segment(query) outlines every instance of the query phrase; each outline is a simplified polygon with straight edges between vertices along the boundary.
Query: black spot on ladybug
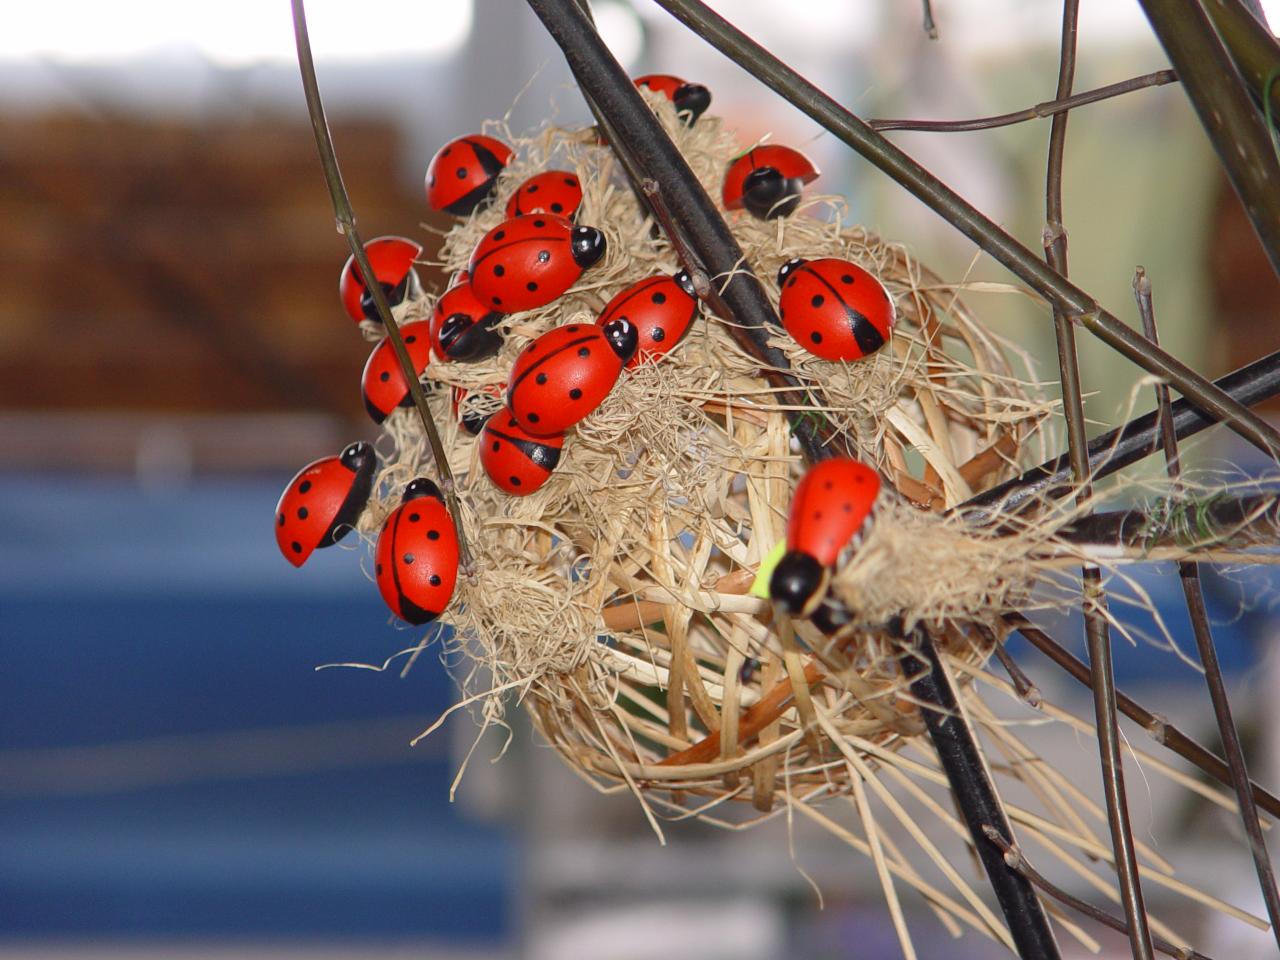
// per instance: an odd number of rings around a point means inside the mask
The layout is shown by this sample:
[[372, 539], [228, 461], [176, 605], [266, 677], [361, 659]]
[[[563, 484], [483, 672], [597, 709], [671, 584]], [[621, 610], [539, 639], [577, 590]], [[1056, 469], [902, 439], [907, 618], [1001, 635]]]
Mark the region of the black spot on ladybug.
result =
[[[535, 348], [536, 342], [531, 343], [525, 348], [525, 352], [532, 352]], [[511, 425], [515, 426], [515, 420], [511, 420]]]
[[538, 189], [538, 184], [531, 184], [527, 189], [527, 193], [535, 193]]
[[403, 555], [403, 562], [407, 565], [412, 565], [415, 561], [415, 556], [411, 553], [407, 553]]
[[439, 586], [441, 582], [441, 578], [438, 574], [434, 574], [429, 578], [429, 582], [431, 586]]
[[571, 325], [566, 328], [567, 333], [576, 333], [579, 328], [578, 325]]
[[495, 296], [491, 298], [491, 302], [496, 306], [501, 305], [502, 301], [501, 298]]
[[549, 250], [540, 250], [537, 257], [539, 263], [548, 263], [551, 257]]
[[850, 284], [854, 283], [854, 277], [849, 274], [845, 274], [841, 276], [841, 282], [845, 284]]
[[540, 229], [546, 226], [546, 221], [541, 219], [537, 219], [533, 221], [533, 226]]
[[412, 523], [417, 523], [420, 519], [420, 513], [415, 512], [408, 515], [408, 520]]
[[509, 418], [508, 427], [516, 427], [518, 424], [516, 419], [513, 417]]
[[308, 510], [305, 506], [299, 508], [297, 512], [298, 518], [301, 520], [305, 520], [310, 515]]
[[530, 423], [538, 423], [540, 419], [539, 414], [531, 412], [526, 416]]
[[578, 185], [576, 179], [572, 177], [567, 177], [563, 180], [565, 184], [571, 187], [575, 187]]
[[823, 338], [820, 332], [814, 332], [810, 334], [811, 343], [812, 342], [815, 344], [820, 344]]
[[282, 511], [278, 516], [278, 525], [283, 527], [285, 523], [285, 516]]
[[465, 179], [467, 176], [467, 171], [465, 167], [459, 167], [456, 171], [456, 176], [460, 179]]
[[651, 298], [653, 303], [657, 304], [661, 304], [665, 303], [667, 298], [665, 294], [661, 292], [656, 292]]
[[495, 440], [492, 444], [492, 452], [498, 452], [501, 447], [501, 443]]
[[798, 277], [793, 274], [787, 282], [787, 287], [793, 286], [797, 281]]
[[383, 566], [379, 562], [375, 567], [375, 572], [376, 576], [381, 576], [383, 571]]
[[538, 284], [531, 281], [526, 284], [526, 289], [531, 292], [535, 292], [538, 288]]
[[439, 539], [440, 535], [439, 531], [433, 529], [428, 531], [427, 536], [428, 539], [433, 541]]
[[299, 487], [299, 493], [305, 494], [311, 490], [312, 484], [310, 480], [303, 480]]
[[450, 153], [452, 148], [450, 147], [445, 147], [441, 153], [441, 157], [447, 157]]
[[815, 308], [821, 307], [825, 300], [824, 296], [820, 294], [811, 297], [811, 306]]
[[833, 489], [834, 486], [833, 481], [828, 480], [824, 484], [824, 489], [829, 490]]
[[558, 214], [562, 213], [564, 208], [563, 205], [557, 202], [553, 202], [551, 205], [551, 212]]
[[294, 540], [291, 544], [291, 548], [294, 553], [300, 554], [302, 551], [302, 547], [300, 543]]
[[509, 482], [512, 486], [517, 487], [521, 486], [521, 480], [516, 476], [513, 475], [509, 477]]
[[577, 388], [574, 388], [569, 391], [569, 395], [572, 400], [577, 400], [581, 398], [582, 394], [581, 390]]
[[651, 333], [651, 338], [655, 343], [662, 342], [665, 338], [665, 330], [660, 327], [655, 327]]
[[535, 382], [540, 385], [545, 385], [548, 379], [546, 373], [539, 373], [535, 378]]
[[384, 383], [390, 381], [390, 373], [384, 370], [379, 376], [379, 380]]
[[502, 277], [505, 273], [505, 267], [500, 264], [495, 265], [493, 272], [495, 276]]
[[590, 354], [590, 349], [586, 347], [583, 347], [578, 350], [578, 356], [584, 358], [588, 357]]
[[410, 335], [404, 338], [404, 342], [407, 344], [411, 344], [416, 342], [416, 335]]

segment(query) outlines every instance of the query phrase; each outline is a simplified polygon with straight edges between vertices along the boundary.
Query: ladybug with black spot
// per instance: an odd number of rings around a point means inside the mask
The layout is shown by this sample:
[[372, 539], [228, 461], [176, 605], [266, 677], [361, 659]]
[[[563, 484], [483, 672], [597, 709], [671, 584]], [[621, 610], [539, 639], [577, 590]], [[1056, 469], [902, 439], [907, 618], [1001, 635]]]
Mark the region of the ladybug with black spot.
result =
[[436, 619], [448, 606], [456, 585], [459, 560], [459, 546], [454, 524], [438, 486], [428, 478], [418, 478], [410, 482], [403, 495], [401, 504], [386, 518], [375, 547], [375, 578], [383, 599], [396, 615], [413, 625], [421, 625]]
[[638, 344], [636, 352], [624, 366], [631, 369], [641, 363], [655, 360], [678, 344], [697, 314], [699, 306], [688, 271], [682, 270], [674, 275], [661, 275], [645, 278], [622, 291], [610, 300], [596, 321], [597, 325], [604, 326], [616, 319], [626, 319], [637, 328]]
[[[478, 436], [488, 419], [500, 408], [500, 403], [506, 388], [506, 383], [485, 385], [477, 390], [471, 390], [461, 387], [454, 387], [452, 397], [453, 414], [464, 431], [472, 436]], [[498, 406], [490, 406], [494, 398], [497, 402]]]
[[538, 438], [559, 435], [594, 411], [613, 388], [625, 364], [636, 351], [638, 342], [636, 327], [625, 319], [616, 319], [603, 326], [573, 324], [555, 328], [538, 337], [520, 353], [511, 371], [507, 395], [507, 406], [512, 416], [527, 433]]
[[558, 464], [564, 442], [564, 433], [548, 436], [533, 435], [524, 430], [510, 412], [505, 410], [487, 420], [480, 438], [480, 461], [487, 475], [498, 488], [513, 496], [526, 496], [541, 488], [547, 481]]
[[426, 171], [426, 196], [430, 209], [466, 217], [488, 198], [496, 183], [498, 177], [512, 156], [511, 148], [496, 138], [476, 134], [455, 139], [441, 148], [432, 158]]
[[895, 307], [885, 288], [874, 275], [849, 261], [837, 258], [807, 260], [796, 258], [785, 263], [779, 270], [778, 281], [780, 287], [779, 316], [785, 328], [796, 342], [815, 355], [831, 361], [856, 361], [881, 348], [889, 338], [895, 319]]
[[[422, 293], [421, 283], [412, 265], [422, 255], [422, 247], [409, 239], [395, 236], [386, 236], [372, 239], [363, 246], [375, 276], [385, 295], [389, 306], [394, 307], [408, 300], [417, 299]], [[340, 275], [339, 292], [342, 303], [348, 315], [357, 323], [366, 320], [382, 323], [372, 299], [353, 256], [348, 258]]]
[[296, 567], [301, 566], [315, 549], [331, 546], [350, 532], [368, 502], [371, 493], [376, 459], [372, 446], [366, 442], [357, 442], [346, 447], [340, 455], [319, 459], [303, 467], [293, 478], [282, 493], [276, 508], [276, 540], [281, 553]]
[[879, 474], [868, 465], [849, 458], [831, 458], [812, 467], [796, 487], [789, 514], [786, 535], [787, 550], [770, 576], [769, 591], [771, 597], [786, 613], [806, 618], [816, 611], [825, 598], [832, 571], [845, 549], [856, 545], [866, 531], [881, 485]]
[[575, 226], [565, 218], [551, 214], [518, 215], [491, 229], [474, 248], [469, 265], [472, 286], [479, 298], [490, 308], [507, 312], [535, 309], [553, 301], [573, 285], [584, 270], [597, 262], [605, 252], [606, 242], [602, 232], [589, 226]]
[[436, 302], [430, 318], [430, 338], [437, 357], [445, 361], [476, 362], [493, 356], [501, 347], [504, 338], [496, 327], [505, 314], [488, 306], [478, 296], [469, 279], [463, 279], [445, 291]]
[[700, 84], [688, 82], [678, 77], [664, 74], [650, 74], [635, 78], [634, 83], [637, 87], [651, 90], [661, 94], [673, 103], [687, 126], [692, 126], [711, 104], [711, 94], [707, 87]]
[[574, 172], [561, 170], [549, 170], [535, 175], [524, 181], [511, 195], [506, 208], [506, 217], [510, 218], [524, 214], [549, 213], [572, 219], [580, 206], [583, 196], [580, 180]]
[[[385, 337], [372, 350], [362, 373], [361, 388], [365, 408], [375, 423], [382, 423], [395, 408], [412, 406], [412, 397], [390, 337]], [[416, 374], [420, 377], [431, 360], [430, 321], [417, 321], [401, 326], [400, 332]]]
[[745, 208], [756, 218], [764, 220], [788, 216], [797, 208], [805, 185], [815, 180], [820, 172], [805, 155], [789, 147], [765, 144], [754, 148], [730, 163], [723, 183], [722, 198], [725, 208], [732, 210]]

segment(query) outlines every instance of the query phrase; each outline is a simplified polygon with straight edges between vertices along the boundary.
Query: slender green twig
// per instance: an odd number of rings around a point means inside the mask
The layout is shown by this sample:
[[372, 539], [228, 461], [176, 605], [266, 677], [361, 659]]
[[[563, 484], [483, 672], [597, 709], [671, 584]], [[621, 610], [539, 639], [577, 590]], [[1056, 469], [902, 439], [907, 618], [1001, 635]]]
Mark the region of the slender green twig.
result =
[[1242, 3], [1237, 0], [1205, 0], [1205, 9], [1222, 39], [1232, 59], [1248, 83], [1249, 92], [1258, 104], [1265, 104], [1270, 118], [1280, 114], [1280, 85], [1276, 81], [1280, 74], [1280, 45], [1265, 24], [1265, 18], [1259, 5]]
[[1280, 455], [1280, 432], [1163, 350], [1156, 349], [1087, 294], [1051, 269], [1043, 260], [984, 215], [885, 138], [698, 0], [655, 0], [669, 13], [880, 168], [1053, 304], [1061, 307], [1079, 324], [1144, 369], [1164, 379], [1201, 408], [1274, 458]]
[[[1185, 601], [1202, 664], [1224, 752], [1227, 758], [1242, 823], [1249, 841], [1261, 892], [1271, 923], [1272, 933], [1280, 947], [1280, 896], [1277, 891], [1276, 880], [1252, 795], [1244, 753], [1233, 717], [1207, 613], [1198, 564], [1183, 561], [1178, 565]], [[1158, 384], [1156, 390], [1167, 473], [1172, 482], [1170, 497], [1179, 495], [1181, 470], [1176, 437], [1173, 429], [1168, 388]], [[1139, 266], [1134, 277], [1134, 289], [1145, 334], [1154, 344], [1158, 338], [1154, 313], [1151, 283], [1144, 270]], [[1274, 537], [1275, 525], [1273, 516], [1270, 529]]]
[[374, 280], [375, 276], [356, 227], [355, 217], [341, 174], [320, 96], [307, 28], [304, 0], [291, 0], [298, 58], [307, 105], [326, 183], [334, 209], [339, 232], [344, 235], [391, 343], [428, 440], [446, 501], [456, 527], [460, 552], [460, 568], [467, 574], [473, 569], [473, 562], [465, 534], [463, 520], [457, 499], [454, 479], [421, 384], [381, 285]]
[[876, 131], [953, 132], [967, 132], [991, 129], [1048, 117], [1079, 107], [1147, 88], [1177, 82], [1177, 77], [1173, 70], [1165, 69], [1067, 97], [1043, 102], [1022, 110], [989, 117], [954, 121], [932, 120], [868, 119], [867, 124]]

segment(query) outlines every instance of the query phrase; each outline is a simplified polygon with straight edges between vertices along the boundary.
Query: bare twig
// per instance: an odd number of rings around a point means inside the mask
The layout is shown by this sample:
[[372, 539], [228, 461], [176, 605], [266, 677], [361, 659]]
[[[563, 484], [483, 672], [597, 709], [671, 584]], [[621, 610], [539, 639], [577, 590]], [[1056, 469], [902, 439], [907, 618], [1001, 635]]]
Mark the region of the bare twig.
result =
[[[1165, 717], [1149, 710], [1122, 692], [1117, 690], [1117, 704], [1120, 711], [1140, 726], [1155, 740], [1222, 784], [1230, 786], [1232, 781], [1227, 762], [1190, 737]], [[1010, 614], [1003, 618], [1038, 650], [1085, 687], [1092, 685], [1090, 668], [1021, 614]], [[1280, 818], [1280, 798], [1256, 783], [1250, 782], [1251, 794], [1256, 804], [1274, 817]]]
[[344, 185], [320, 96], [308, 34], [303, 0], [291, 0], [297, 53], [308, 110], [325, 178], [340, 233], [344, 235], [380, 318], [385, 327], [428, 440], [446, 501], [457, 531], [461, 570], [469, 574], [474, 565], [465, 534], [463, 520], [455, 492], [455, 483], [421, 384], [381, 285], [373, 280], [375, 276], [357, 230], [353, 210]]
[[955, 121], [935, 120], [869, 119], [867, 125], [878, 131], [951, 132], [967, 132], [991, 129], [1033, 120], [1047, 118], [1072, 109], [1147, 88], [1177, 82], [1175, 71], [1166, 69], [1115, 83], [1060, 99], [1043, 102], [1022, 110], [989, 117]]
[[[1128, 934], [1129, 928], [1125, 921], [1067, 892], [1050, 881], [1037, 871], [1027, 860], [1016, 843], [1009, 843], [995, 828], [985, 824], [983, 830], [987, 839], [1001, 850], [1005, 863], [1050, 897], [1114, 930]], [[1207, 956], [1194, 950], [1171, 943], [1156, 935], [1152, 940], [1155, 949], [1179, 960], [1211, 960]]]
[[[1181, 562], [1178, 567], [1186, 603], [1225, 754], [1227, 759], [1243, 825], [1248, 838], [1260, 887], [1274, 936], [1280, 947], [1280, 897], [1277, 893], [1276, 880], [1252, 795], [1244, 754], [1233, 717], [1209, 622], [1197, 563]], [[1176, 437], [1173, 430], [1168, 388], [1158, 384], [1156, 390], [1162, 433], [1162, 442], [1168, 475], [1172, 482], [1171, 496], [1177, 496], [1180, 489], [1180, 467]], [[1140, 266], [1134, 276], [1134, 289], [1145, 334], [1154, 344], [1158, 337], [1153, 307], [1151, 282]]]

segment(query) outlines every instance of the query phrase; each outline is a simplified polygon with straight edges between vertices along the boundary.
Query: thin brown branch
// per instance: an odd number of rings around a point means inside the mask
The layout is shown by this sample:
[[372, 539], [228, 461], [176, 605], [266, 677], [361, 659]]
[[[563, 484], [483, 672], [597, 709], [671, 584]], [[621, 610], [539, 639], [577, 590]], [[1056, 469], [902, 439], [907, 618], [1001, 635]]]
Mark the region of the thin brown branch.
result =
[[1178, 79], [1174, 71], [1166, 69], [1136, 77], [1063, 98], [1046, 101], [1025, 109], [988, 117], [954, 121], [938, 120], [870, 119], [866, 123], [873, 129], [879, 131], [952, 132], [967, 132], [991, 129], [1038, 119], [1048, 118], [1063, 112], [1146, 88], [1173, 83]]

